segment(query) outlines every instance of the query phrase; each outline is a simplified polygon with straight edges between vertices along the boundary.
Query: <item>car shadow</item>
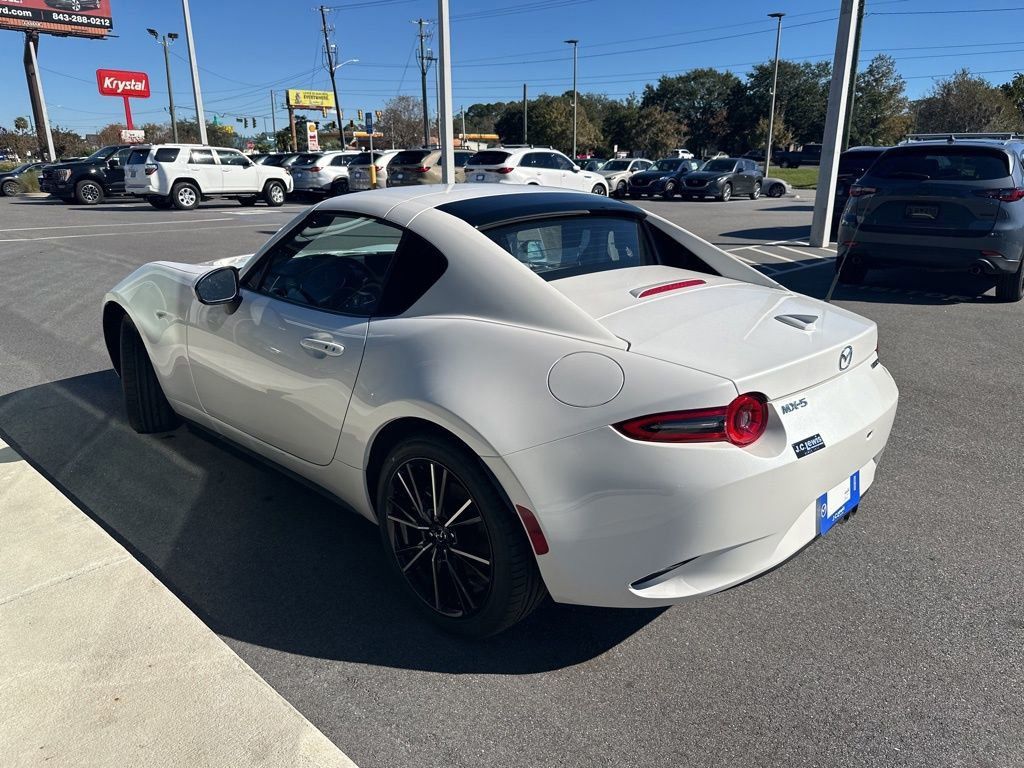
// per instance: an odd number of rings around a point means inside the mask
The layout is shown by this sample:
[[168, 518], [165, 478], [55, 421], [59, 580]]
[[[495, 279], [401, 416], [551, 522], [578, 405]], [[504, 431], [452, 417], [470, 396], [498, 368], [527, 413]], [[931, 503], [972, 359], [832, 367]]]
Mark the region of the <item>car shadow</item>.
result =
[[[810, 233], [810, 224], [805, 225], [761, 227], [725, 232], [717, 236], [721, 238], [736, 238], [761, 241], [760, 243], [801, 239], [806, 240]], [[771, 207], [767, 212], [771, 212], [781, 209]]]
[[126, 548], [217, 633], [227, 638], [301, 655], [439, 672], [519, 674], [542, 672], [582, 663], [609, 650], [659, 616], [660, 610], [608, 610], [556, 605], [549, 600], [523, 623], [488, 641], [472, 641], [442, 633], [421, 617], [385, 564], [376, 526], [332, 500], [200, 430], [186, 427], [162, 435], [136, 435], [123, 418], [119, 381], [109, 369], [33, 387], [0, 397], [0, 435], [63, 493]]
[[[862, 285], [836, 284], [831, 298], [835, 300], [914, 305], [949, 305], [973, 303], [1000, 303], [991, 292], [994, 286], [993, 279], [961, 273], [949, 273], [891, 269], [892, 270], [870, 270]], [[794, 291], [822, 299], [826, 297], [835, 276], [833, 263], [812, 259], [797, 262], [786, 270], [768, 273], [768, 276]]]

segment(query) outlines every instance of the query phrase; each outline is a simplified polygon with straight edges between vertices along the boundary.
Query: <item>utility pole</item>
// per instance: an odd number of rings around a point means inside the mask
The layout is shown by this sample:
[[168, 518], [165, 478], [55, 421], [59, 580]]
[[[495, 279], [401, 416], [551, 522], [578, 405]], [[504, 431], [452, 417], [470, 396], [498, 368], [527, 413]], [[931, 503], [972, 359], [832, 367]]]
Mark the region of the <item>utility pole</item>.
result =
[[25, 48], [23, 61], [28, 84], [34, 119], [39, 153], [48, 152], [48, 160], [52, 162], [56, 160], [53, 142], [38, 63], [37, 52], [39, 37], [37, 31], [26, 31], [25, 36]]
[[182, 0], [186, 39], [189, 55], [197, 121], [201, 144], [206, 145], [208, 141], [204, 109], [203, 108], [200, 83], [190, 16], [189, 0]]
[[449, 0], [438, 0], [438, 45], [439, 101], [438, 105], [439, 121], [439, 143], [441, 151], [440, 161], [443, 184], [455, 184], [452, 99], [451, 76], [451, 62]]
[[859, 56], [862, 29], [865, 12], [866, 0], [862, 0], [858, 13], [856, 24], [850, 82], [847, 97], [847, 113], [844, 130], [842, 146], [844, 150], [848, 148], [854, 108]]
[[764, 174], [768, 175], [771, 159], [772, 150], [776, 97], [776, 93], [778, 74], [782, 19], [785, 15], [783, 12], [770, 13], [768, 17], [777, 19], [777, 32], [775, 50], [774, 69], [771, 93], [771, 97], [768, 130], [766, 142], [766, 154]]
[[271, 122], [275, 137], [275, 143], [276, 141], [276, 135], [277, 131], [276, 126], [276, 106], [274, 92], [272, 88], [270, 91], [271, 113]]
[[528, 109], [527, 88], [527, 84], [523, 83], [523, 143], [528, 145], [528, 133], [527, 129], [528, 119]]
[[169, 33], [161, 37], [155, 29], [147, 28], [147, 32], [162, 46], [165, 60], [166, 77], [169, 99], [169, 109], [173, 139], [174, 143], [178, 143], [179, 139], [177, 126], [170, 66], [169, 63], [169, 45], [178, 38], [178, 33]]
[[461, 116], [461, 125], [462, 131], [461, 136], [462, 136], [461, 140], [464, 146], [466, 139], [466, 127], [465, 112], [465, 108], [463, 105], [460, 110]]
[[851, 73], [851, 64], [854, 46], [855, 16], [861, 4], [861, 0], [842, 0], [832, 74], [812, 224], [809, 244], [814, 247], [823, 247], [829, 240], [830, 225], [833, 209], [837, 174]]
[[427, 70], [428, 62], [425, 51], [425, 26], [428, 22], [422, 17], [411, 23], [417, 23], [419, 27], [418, 38], [419, 36], [419, 58], [421, 77], [422, 116], [423, 124], [423, 146], [426, 148], [429, 144], [429, 121], [427, 99]]
[[345, 146], [345, 140], [342, 120], [340, 103], [337, 90], [333, 51], [329, 39], [326, 15], [328, 8], [320, 5], [319, 9], [322, 19], [322, 29], [330, 77], [332, 85], [332, 90], [335, 102], [337, 124], [342, 150]]
[[577, 87], [577, 53], [579, 40], [575, 39], [564, 40], [564, 42], [573, 46], [573, 116], [572, 143], [572, 162], [576, 163], [577, 147], [577, 104], [578, 100]]

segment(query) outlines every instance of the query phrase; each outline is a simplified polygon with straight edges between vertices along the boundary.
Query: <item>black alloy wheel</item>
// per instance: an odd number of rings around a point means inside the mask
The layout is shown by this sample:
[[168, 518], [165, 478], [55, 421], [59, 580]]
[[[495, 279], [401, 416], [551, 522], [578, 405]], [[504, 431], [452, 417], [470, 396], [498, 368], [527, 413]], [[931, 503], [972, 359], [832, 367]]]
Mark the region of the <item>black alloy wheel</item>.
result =
[[415, 604], [428, 618], [450, 631], [475, 637], [494, 635], [528, 615], [546, 594], [529, 542], [518, 519], [478, 459], [461, 446], [446, 440], [426, 436], [397, 446], [386, 459], [377, 492], [377, 512], [383, 542], [393, 567], [415, 597]]
[[4, 182], [0, 190], [4, 196], [8, 196], [11, 197], [21, 195], [21, 187], [19, 182], [13, 179], [11, 179]]
[[664, 191], [662, 195], [664, 199], [671, 200], [675, 196], [677, 189], [675, 182], [669, 180], [666, 184]]
[[731, 200], [733, 191], [732, 184], [727, 181], [723, 186], [721, 191], [718, 196], [718, 200], [723, 202], [727, 202]]
[[752, 192], [750, 194], [750, 200], [756, 200], [760, 197], [762, 189], [762, 185], [760, 181], [756, 181], [754, 185]]

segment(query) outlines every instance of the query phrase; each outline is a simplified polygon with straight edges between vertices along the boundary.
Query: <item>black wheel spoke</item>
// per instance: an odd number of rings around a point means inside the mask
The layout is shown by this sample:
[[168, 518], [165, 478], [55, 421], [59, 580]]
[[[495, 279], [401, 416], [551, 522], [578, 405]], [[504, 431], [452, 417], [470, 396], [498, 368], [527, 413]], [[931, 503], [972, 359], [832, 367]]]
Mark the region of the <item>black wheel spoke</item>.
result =
[[450, 469], [437, 461], [423, 457], [409, 459], [392, 471], [385, 497], [386, 511], [384, 523], [389, 541], [401, 572], [417, 596], [433, 610], [445, 616], [464, 618], [478, 613], [486, 603], [491, 590], [493, 557], [486, 516], [466, 484]]

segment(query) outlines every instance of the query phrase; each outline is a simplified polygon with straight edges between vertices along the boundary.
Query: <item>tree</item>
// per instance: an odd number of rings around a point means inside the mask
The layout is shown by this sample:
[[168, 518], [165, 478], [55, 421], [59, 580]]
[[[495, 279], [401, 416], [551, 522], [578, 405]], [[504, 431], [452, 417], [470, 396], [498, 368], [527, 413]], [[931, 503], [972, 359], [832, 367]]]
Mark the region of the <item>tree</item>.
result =
[[850, 145], [891, 145], [897, 143], [910, 129], [913, 119], [908, 110], [909, 103], [905, 95], [905, 82], [896, 70], [895, 60], [888, 55], [880, 54], [873, 58], [869, 64], [857, 77], [850, 134]]
[[[501, 118], [507, 108], [517, 107], [521, 109], [521, 102], [496, 102], [492, 103], [475, 103], [465, 109], [465, 124], [467, 133], [496, 133], [496, 122]], [[457, 133], [461, 133], [461, 115], [455, 115], [455, 122], [458, 127]]]
[[703, 154], [720, 146], [729, 133], [728, 110], [730, 98], [740, 81], [734, 74], [709, 68], [700, 68], [675, 76], [661, 76], [656, 86], [646, 85], [640, 107], [658, 107], [674, 115], [683, 125], [689, 137], [690, 149], [696, 153]]
[[88, 155], [91, 151], [89, 146], [85, 140], [75, 131], [63, 129], [58, 126], [54, 126], [51, 131], [53, 139], [55, 154], [57, 158], [62, 158]]
[[635, 96], [631, 96], [624, 102], [612, 102], [606, 112], [602, 128], [607, 146], [602, 153], [610, 156], [615, 148], [637, 154], [653, 158], [662, 157], [670, 150], [681, 145], [682, 125], [674, 114], [658, 106], [641, 107]]
[[[552, 146], [570, 155], [572, 148], [573, 112], [571, 95], [554, 96], [544, 95], [528, 103], [528, 139], [533, 145]], [[577, 147], [579, 151], [593, 150], [602, 144], [601, 131], [589, 119], [585, 107], [580, 103], [577, 109]], [[522, 116], [521, 107], [509, 107], [495, 125], [503, 141], [522, 142]]]
[[423, 143], [422, 112], [422, 100], [409, 95], [400, 95], [389, 100], [384, 106], [381, 119], [374, 126], [392, 139], [396, 147], [420, 147]]
[[22, 133], [28, 131], [29, 127], [29, 121], [25, 117], [19, 116], [14, 119], [14, 128], [17, 132]]
[[937, 82], [929, 93], [916, 104], [915, 131], [926, 133], [1006, 131], [1021, 128], [1020, 116], [1005, 93], [981, 77], [972, 76], [968, 70], [962, 69], [949, 78]]
[[1010, 81], [1001, 85], [1000, 89], [1016, 110], [1018, 116], [1021, 122], [1024, 122], [1024, 74], [1017, 72]]
[[[825, 118], [831, 74], [831, 65], [826, 62], [815, 63], [780, 60], [775, 103], [775, 125], [782, 123], [781, 132], [791, 134], [794, 142], [799, 144], [821, 142], [823, 138]], [[741, 152], [752, 147], [763, 148], [767, 137], [767, 130], [758, 131], [758, 123], [767, 117], [771, 107], [771, 91], [774, 63], [762, 63], [754, 66], [742, 87], [734, 89], [730, 99], [729, 110], [730, 133], [727, 146], [734, 152]]]

